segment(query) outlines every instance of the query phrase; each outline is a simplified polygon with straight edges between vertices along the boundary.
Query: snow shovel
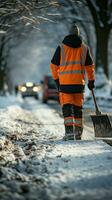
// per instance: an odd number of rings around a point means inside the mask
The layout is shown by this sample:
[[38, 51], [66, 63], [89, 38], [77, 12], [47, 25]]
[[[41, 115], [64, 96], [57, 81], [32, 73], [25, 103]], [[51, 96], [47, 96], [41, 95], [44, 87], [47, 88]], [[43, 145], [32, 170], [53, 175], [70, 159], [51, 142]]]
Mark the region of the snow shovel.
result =
[[96, 115], [91, 115], [91, 116], [93, 123], [95, 133], [95, 137], [103, 137], [107, 138], [107, 137], [111, 138], [112, 136], [112, 128], [109, 118], [106, 114], [101, 114], [101, 112], [99, 110], [98, 106], [96, 102], [96, 98], [95, 97], [94, 92], [95, 91], [91, 90], [94, 102], [96, 113]]

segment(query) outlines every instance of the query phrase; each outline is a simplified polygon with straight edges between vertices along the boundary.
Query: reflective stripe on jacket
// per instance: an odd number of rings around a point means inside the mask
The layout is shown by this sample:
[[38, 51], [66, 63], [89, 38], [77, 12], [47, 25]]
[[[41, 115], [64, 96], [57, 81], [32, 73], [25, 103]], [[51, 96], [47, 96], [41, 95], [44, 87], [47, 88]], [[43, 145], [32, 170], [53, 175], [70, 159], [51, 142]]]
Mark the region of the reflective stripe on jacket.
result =
[[85, 68], [84, 66], [86, 54], [87, 52], [87, 48], [84, 44], [79, 48], [73, 48], [69, 47], [66, 45], [62, 44], [61, 47], [61, 57], [60, 62], [59, 75], [60, 85], [80, 84], [83, 85], [85, 84], [84, 78]]
[[51, 64], [52, 76], [53, 74], [54, 80], [59, 79], [60, 89], [61, 92], [70, 93], [81, 93], [84, 91], [85, 81], [85, 70], [87, 73], [88, 80], [94, 80], [94, 64], [86, 66], [85, 67], [85, 63], [88, 47], [84, 44], [82, 42], [81, 47], [77, 48], [73, 48], [66, 45], [62, 43], [60, 47], [60, 65], [58, 66], [52, 63]]

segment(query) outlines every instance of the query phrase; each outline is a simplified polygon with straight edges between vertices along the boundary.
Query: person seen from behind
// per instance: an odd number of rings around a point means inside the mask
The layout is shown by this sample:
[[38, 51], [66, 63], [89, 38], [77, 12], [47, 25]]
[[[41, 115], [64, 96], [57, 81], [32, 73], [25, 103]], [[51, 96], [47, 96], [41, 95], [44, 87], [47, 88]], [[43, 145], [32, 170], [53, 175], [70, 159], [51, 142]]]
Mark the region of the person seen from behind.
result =
[[83, 129], [83, 116], [82, 111], [84, 100], [85, 77], [85, 73], [86, 71], [88, 82], [88, 87], [91, 91], [94, 87], [95, 75], [95, 68], [89, 47], [86, 45], [80, 35], [79, 27], [75, 24], [69, 35], [66, 36], [62, 42], [57, 48], [54, 54], [50, 65], [53, 78], [55, 80], [59, 93], [60, 103], [62, 107], [62, 111], [64, 119], [65, 133], [64, 140], [81, 140]]

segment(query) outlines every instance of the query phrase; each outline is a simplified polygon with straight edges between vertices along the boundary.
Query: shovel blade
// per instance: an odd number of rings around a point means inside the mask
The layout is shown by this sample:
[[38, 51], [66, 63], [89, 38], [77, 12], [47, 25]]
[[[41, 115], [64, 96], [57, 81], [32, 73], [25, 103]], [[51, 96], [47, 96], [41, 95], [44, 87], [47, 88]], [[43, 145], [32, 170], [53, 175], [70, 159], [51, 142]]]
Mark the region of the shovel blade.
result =
[[112, 137], [112, 127], [109, 119], [107, 115], [91, 115], [91, 116], [93, 123], [95, 133], [95, 137]]

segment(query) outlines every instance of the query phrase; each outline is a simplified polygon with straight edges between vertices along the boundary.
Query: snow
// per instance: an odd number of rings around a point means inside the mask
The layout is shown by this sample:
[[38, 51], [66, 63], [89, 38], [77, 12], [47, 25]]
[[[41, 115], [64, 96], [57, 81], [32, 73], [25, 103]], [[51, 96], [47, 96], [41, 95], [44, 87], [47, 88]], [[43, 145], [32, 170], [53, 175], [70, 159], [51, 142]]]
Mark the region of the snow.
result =
[[55, 105], [51, 106], [52, 102], [48, 105], [42, 104], [40, 100], [28, 99], [22, 100], [20, 96], [9, 96], [5, 97], [0, 97], [0, 171], [0, 200], [26, 200], [35, 199], [56, 200], [58, 199], [63, 200], [67, 199], [72, 200], [77, 199], [81, 200], [100, 199], [100, 200], [107, 199], [112, 199], [112, 195], [111, 191], [112, 185], [112, 147], [100, 140], [95, 140], [93, 131], [93, 127], [89, 126], [85, 122], [83, 137], [83, 141], [61, 141], [64, 134], [63, 118], [61, 118], [58, 112], [54, 109]]
[[0, 30], [0, 34], [6, 34], [7, 32], [3, 30]]
[[22, 102], [22, 99], [19, 97], [17, 98], [13, 95], [6, 94], [8, 95], [4, 96], [0, 96], [0, 109], [3, 108], [5, 108], [12, 105], [19, 105], [17, 104]]
[[[106, 112], [107, 112], [111, 113], [112, 111], [112, 80], [108, 80], [105, 75], [102, 69], [103, 68], [99, 68], [95, 76], [95, 87], [94, 91], [99, 109], [101, 109], [101, 111]], [[85, 107], [89, 107], [92, 108], [94, 104], [93, 105], [93, 101], [91, 93], [88, 89], [86, 85], [85, 102], [86, 100]]]

